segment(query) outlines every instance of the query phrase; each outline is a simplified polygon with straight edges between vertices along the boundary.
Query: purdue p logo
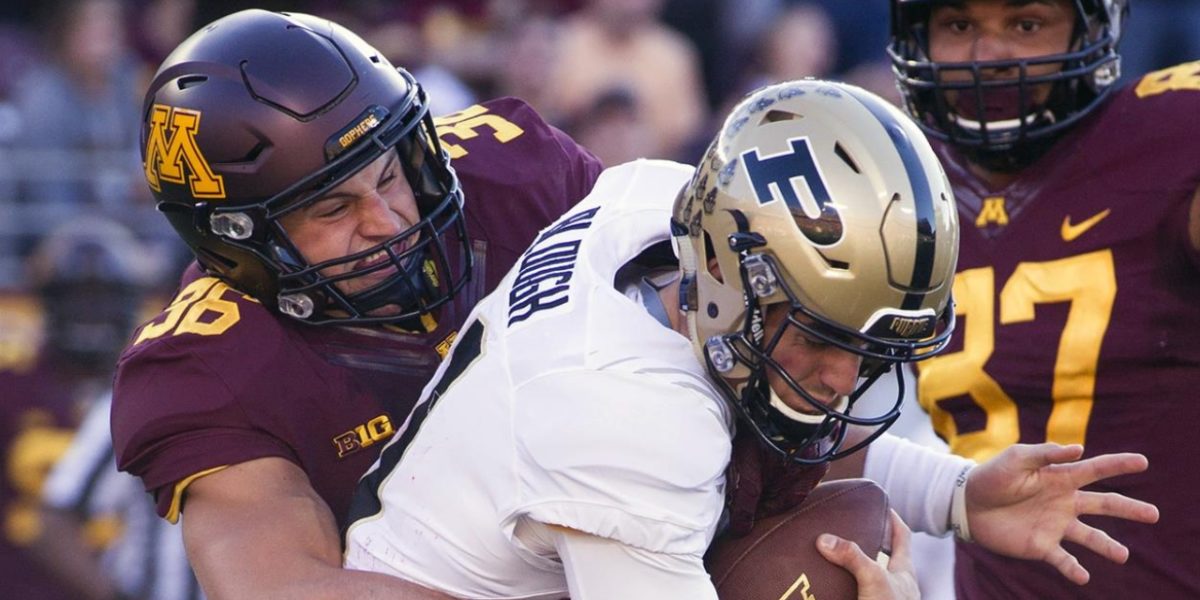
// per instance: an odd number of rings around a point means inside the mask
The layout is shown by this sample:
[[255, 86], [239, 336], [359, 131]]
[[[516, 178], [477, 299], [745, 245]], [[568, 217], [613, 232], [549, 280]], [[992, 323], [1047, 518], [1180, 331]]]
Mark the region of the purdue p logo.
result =
[[[843, 228], [841, 219], [831, 200], [830, 192], [819, 169], [807, 138], [803, 137], [789, 140], [791, 150], [762, 158], [757, 148], [743, 152], [741, 158], [759, 204], [764, 205], [781, 199], [785, 202], [802, 233], [814, 244], [825, 246], [834, 244], [842, 238]], [[807, 195], [815, 205], [818, 215], [814, 217], [808, 215], [801, 203], [801, 195]]]
[[161, 191], [161, 180], [183, 185], [185, 164], [189, 176], [187, 182], [194, 197], [215, 199], [226, 198], [222, 177], [213, 173], [212, 169], [200, 151], [195, 139], [199, 127], [201, 112], [156, 104], [151, 109], [148, 138], [146, 147], [144, 168], [148, 184], [156, 192]]

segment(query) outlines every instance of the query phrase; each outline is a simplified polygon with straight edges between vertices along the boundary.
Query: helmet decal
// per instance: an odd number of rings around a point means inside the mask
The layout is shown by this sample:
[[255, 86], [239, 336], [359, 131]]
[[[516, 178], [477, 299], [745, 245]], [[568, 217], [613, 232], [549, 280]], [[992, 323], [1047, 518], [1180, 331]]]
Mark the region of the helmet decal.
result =
[[381, 106], [372, 106], [367, 109], [344, 130], [335, 134], [325, 145], [325, 153], [326, 159], [331, 161], [349, 148], [362, 137], [378, 127], [387, 119], [389, 112]]
[[185, 184], [184, 173], [185, 164], [189, 175], [187, 180], [192, 196], [207, 199], [221, 199], [226, 197], [223, 177], [215, 174], [197, 144], [196, 137], [200, 127], [201, 113], [197, 111], [156, 104], [151, 107], [145, 151], [144, 169], [148, 184], [156, 193], [161, 191], [161, 180], [181, 185]]
[[[759, 147], [741, 153], [742, 161], [759, 203], [764, 204], [776, 201], [781, 196], [806, 237], [815, 244], [826, 246], [836, 243], [842, 238], [843, 226], [836, 209], [830, 201], [830, 194], [809, 145], [809, 139], [802, 137], [789, 140], [790, 150], [764, 157], [760, 155]], [[801, 195], [813, 200], [819, 216], [810, 218], [809, 211], [802, 208]], [[804, 194], [799, 193], [803, 188]]]

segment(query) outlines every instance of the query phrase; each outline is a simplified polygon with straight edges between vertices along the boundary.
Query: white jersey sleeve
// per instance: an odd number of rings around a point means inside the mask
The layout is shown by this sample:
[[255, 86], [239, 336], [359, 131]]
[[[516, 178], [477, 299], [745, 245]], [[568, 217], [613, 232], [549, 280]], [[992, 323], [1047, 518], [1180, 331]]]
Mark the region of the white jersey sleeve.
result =
[[538, 524], [539, 531], [535, 535], [547, 540], [555, 549], [562, 561], [571, 600], [597, 600], [615, 598], [626, 600], [659, 600], [665, 598], [687, 598], [691, 600], [717, 600], [716, 591], [701, 556], [663, 554], [632, 547], [616, 541], [587, 534], [571, 529]]
[[519, 389], [514, 418], [518, 486], [517, 503], [507, 514], [506, 524], [522, 518], [563, 526], [654, 552], [702, 555], [712, 538], [723, 504], [724, 472], [731, 450], [726, 412], [706, 388], [694, 387], [686, 377], [658, 376], [609, 371], [574, 371], [547, 375], [527, 382]]

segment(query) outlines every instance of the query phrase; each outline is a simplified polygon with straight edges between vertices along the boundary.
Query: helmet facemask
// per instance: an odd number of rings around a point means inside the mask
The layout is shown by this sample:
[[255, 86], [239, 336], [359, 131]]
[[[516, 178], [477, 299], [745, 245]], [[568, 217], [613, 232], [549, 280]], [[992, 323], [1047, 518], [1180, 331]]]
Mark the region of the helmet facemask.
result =
[[[464, 246], [455, 253], [447, 244], [467, 240], [462, 210], [463, 196], [453, 171], [444, 158], [428, 114], [418, 128], [409, 131], [381, 132], [380, 139], [364, 142], [366, 151], [354, 161], [366, 165], [384, 154], [373, 149], [391, 147], [399, 156], [398, 162], [413, 192], [420, 220], [407, 229], [376, 245], [349, 255], [313, 264], [307, 261], [278, 220], [286, 215], [320, 200], [322, 195], [359, 171], [335, 177], [291, 202], [282, 201], [283, 207], [266, 215], [272, 225], [270, 246], [274, 259], [285, 268], [279, 275], [280, 311], [313, 322], [393, 323], [411, 330], [424, 331], [433, 326], [433, 316], [467, 281], [471, 256]], [[389, 269], [395, 273], [363, 290], [347, 293], [337, 284]], [[359, 268], [346, 268], [380, 252], [387, 258]], [[328, 271], [342, 271], [334, 276]], [[399, 135], [395, 141], [387, 138]]]
[[[752, 252], [754, 236], [749, 234], [729, 243], [740, 247], [738, 276], [745, 309], [738, 331], [710, 337], [704, 344], [703, 355], [710, 373], [720, 374], [716, 379], [728, 399], [733, 397], [735, 408], [763, 439], [797, 464], [818, 464], [842, 458], [866, 446], [897, 420], [905, 398], [904, 378], [897, 376], [898, 392], [892, 404], [883, 412], [868, 416], [854, 414], [854, 405], [874, 383], [900, 363], [920, 360], [938, 354], [949, 342], [954, 326], [954, 311], [944, 311], [936, 322], [926, 320], [935, 328], [915, 340], [892, 340], [867, 334], [843, 326], [810, 309], [781, 275], [779, 264], [771, 254]], [[773, 357], [782, 340], [795, 331], [820, 345], [834, 346], [859, 358], [858, 377], [854, 391], [831, 402], [815, 397]], [[872, 433], [849, 448], [842, 447], [849, 424], [870, 428]], [[805, 411], [793, 409], [780, 396], [779, 389], [786, 389], [805, 402]], [[773, 310], [787, 310], [785, 316], [775, 320], [767, 315]]]

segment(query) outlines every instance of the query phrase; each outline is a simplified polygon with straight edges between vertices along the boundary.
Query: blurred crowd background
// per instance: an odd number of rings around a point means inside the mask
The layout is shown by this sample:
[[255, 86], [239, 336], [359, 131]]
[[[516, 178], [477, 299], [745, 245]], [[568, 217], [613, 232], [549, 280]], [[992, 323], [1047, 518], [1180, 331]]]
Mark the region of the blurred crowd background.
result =
[[[250, 7], [308, 12], [333, 18], [359, 33], [398, 65], [412, 70], [430, 93], [435, 114], [451, 113], [493, 96], [520, 96], [611, 165], [642, 156], [694, 162], [719, 124], [717, 120], [745, 92], [786, 78], [821, 77], [851, 81], [895, 101], [898, 97], [884, 51], [889, 29], [888, 0], [334, 0], [240, 2], [218, 0], [5, 0], [0, 6], [0, 525], [0, 597], [17, 591], [12, 582], [35, 577], [17, 556], [43, 553], [50, 519], [42, 493], [50, 469], [66, 451], [88, 407], [105, 398], [116, 354], [139, 318], [162, 307], [189, 255], [154, 206], [143, 178], [138, 146], [141, 96], [158, 63], [188, 34], [225, 14]], [[1125, 78], [1200, 56], [1200, 0], [1136, 0], [1123, 48]], [[83, 492], [93, 493], [103, 471], [83, 469], [86, 490], [60, 484], [52, 509], [75, 519], [65, 541], [80, 550], [80, 561], [104, 552], [122, 535], [119, 527], [92, 526], [129, 506], [85, 506]], [[94, 578], [62, 597], [168, 597], [145, 583], [106, 583]], [[51, 598], [33, 589], [11, 597]], [[111, 560], [147, 560], [143, 552]]]

